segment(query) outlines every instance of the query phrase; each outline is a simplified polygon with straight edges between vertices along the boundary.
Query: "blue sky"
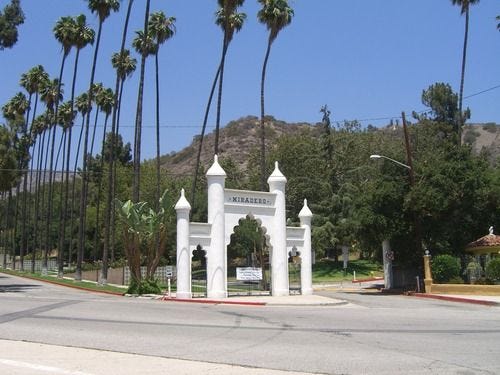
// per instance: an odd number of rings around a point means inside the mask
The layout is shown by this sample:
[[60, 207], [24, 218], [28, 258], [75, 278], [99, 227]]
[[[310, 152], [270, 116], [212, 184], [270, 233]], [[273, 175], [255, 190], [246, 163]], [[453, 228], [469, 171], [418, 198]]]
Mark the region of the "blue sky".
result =
[[[424, 110], [420, 98], [423, 89], [436, 82], [447, 82], [458, 92], [460, 75], [464, 22], [460, 9], [447, 0], [290, 0], [295, 13], [292, 24], [279, 35], [273, 46], [269, 63], [266, 90], [266, 113], [289, 122], [318, 122], [321, 118], [320, 107], [326, 103], [333, 112], [332, 121], [374, 119], [400, 116], [401, 111]], [[151, 11], [160, 10], [177, 18], [177, 35], [163, 46], [160, 53], [162, 102], [161, 109], [162, 154], [180, 150], [191, 142], [200, 131], [209, 90], [220, 58], [222, 33], [213, 23], [217, 0], [151, 0]], [[27, 21], [20, 27], [20, 40], [14, 48], [0, 52], [0, 104], [4, 103], [21, 89], [18, 84], [21, 74], [41, 63], [53, 77], [57, 77], [62, 51], [52, 34], [53, 25], [61, 16], [86, 14], [88, 23], [97, 29], [97, 18], [87, 10], [87, 2], [78, 0], [21, 0]], [[228, 52], [225, 75], [222, 114], [222, 124], [241, 117], [260, 114], [260, 75], [267, 39], [267, 30], [255, 19], [259, 6], [257, 0], [246, 0], [243, 10], [249, 16], [241, 32], [235, 36]], [[496, 28], [495, 16], [500, 14], [500, 0], [483, 0], [471, 10], [468, 57], [464, 95], [468, 96], [500, 85], [500, 33]], [[96, 77], [108, 87], [114, 87], [115, 75], [110, 63], [110, 55], [119, 49], [127, 2], [123, 0], [120, 12], [111, 15], [105, 24]], [[472, 122], [500, 122], [500, 87], [465, 100], [463, 105], [472, 108]], [[151, 158], [154, 154], [154, 63], [151, 59], [147, 67], [142, 157]], [[121, 124], [124, 138], [132, 143], [139, 71], [126, 84]], [[82, 53], [77, 94], [87, 89], [93, 51], [89, 46]], [[130, 46], [134, 31], [142, 28], [145, 0], [135, 0], [127, 45]], [[64, 82], [70, 85], [73, 55], [69, 56]], [[361, 121], [363, 125], [386, 125], [389, 119]], [[209, 131], [213, 129], [216, 117], [211, 115]], [[4, 7], [8, 0], [0, 0], [0, 8]]]

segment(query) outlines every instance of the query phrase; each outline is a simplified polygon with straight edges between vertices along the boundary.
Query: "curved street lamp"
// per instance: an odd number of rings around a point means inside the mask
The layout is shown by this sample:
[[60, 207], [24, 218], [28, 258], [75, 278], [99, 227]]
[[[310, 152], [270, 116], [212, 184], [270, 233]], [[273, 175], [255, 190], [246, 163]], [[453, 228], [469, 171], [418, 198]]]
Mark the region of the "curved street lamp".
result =
[[393, 159], [386, 156], [374, 154], [372, 155], [370, 155], [370, 159], [386, 159], [394, 163], [410, 170], [412, 169], [409, 165], [405, 164]]

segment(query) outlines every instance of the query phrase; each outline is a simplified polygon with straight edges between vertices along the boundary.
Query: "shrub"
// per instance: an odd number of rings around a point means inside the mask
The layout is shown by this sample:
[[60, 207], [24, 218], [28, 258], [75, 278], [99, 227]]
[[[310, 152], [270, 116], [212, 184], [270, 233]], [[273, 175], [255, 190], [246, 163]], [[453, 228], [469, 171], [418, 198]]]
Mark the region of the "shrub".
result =
[[138, 282], [134, 280], [132, 280], [127, 291], [127, 294], [134, 294], [138, 295], [149, 294], [161, 294], [162, 292], [157, 280], [153, 279], [146, 279]]
[[490, 260], [486, 266], [485, 272], [486, 276], [486, 278], [492, 281], [495, 281], [500, 280], [500, 258], [495, 258], [491, 260]]
[[472, 261], [468, 263], [465, 273], [471, 283], [477, 282], [481, 277], [483, 271], [481, 266], [478, 262], [474, 261]]
[[444, 283], [448, 282], [452, 279], [459, 278], [460, 272], [460, 263], [459, 259], [454, 257], [450, 255], [438, 255], [432, 259], [432, 272], [433, 278], [436, 282], [440, 283]]
[[445, 283], [450, 284], [464, 284], [464, 280], [460, 277], [454, 277], [452, 278], [451, 278]]

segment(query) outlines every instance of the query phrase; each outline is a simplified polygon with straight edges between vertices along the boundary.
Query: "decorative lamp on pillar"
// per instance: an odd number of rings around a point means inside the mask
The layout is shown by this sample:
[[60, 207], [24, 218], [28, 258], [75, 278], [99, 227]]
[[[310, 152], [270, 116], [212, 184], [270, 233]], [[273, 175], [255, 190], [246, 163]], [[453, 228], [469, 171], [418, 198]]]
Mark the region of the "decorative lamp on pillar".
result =
[[311, 220], [313, 215], [309, 208], [307, 204], [307, 199], [304, 199], [304, 205], [298, 216], [299, 216], [301, 227], [305, 229], [304, 238], [304, 244], [301, 256], [302, 260], [301, 265], [301, 291], [302, 295], [309, 295], [313, 294], [312, 281], [312, 257], [311, 234]]
[[274, 171], [267, 180], [270, 192], [276, 194], [275, 208], [276, 212], [273, 221], [273, 235], [271, 236], [272, 254], [271, 258], [272, 278], [272, 294], [275, 296], [289, 296], [288, 257], [286, 243], [286, 212], [285, 191], [287, 180], [279, 169], [278, 162], [276, 162]]
[[181, 191], [181, 196], [175, 206], [177, 217], [177, 287], [176, 298], [183, 299], [192, 298], [191, 287], [191, 255], [189, 243], [189, 225], [189, 218], [191, 207], [185, 196], [185, 192], [183, 188]]

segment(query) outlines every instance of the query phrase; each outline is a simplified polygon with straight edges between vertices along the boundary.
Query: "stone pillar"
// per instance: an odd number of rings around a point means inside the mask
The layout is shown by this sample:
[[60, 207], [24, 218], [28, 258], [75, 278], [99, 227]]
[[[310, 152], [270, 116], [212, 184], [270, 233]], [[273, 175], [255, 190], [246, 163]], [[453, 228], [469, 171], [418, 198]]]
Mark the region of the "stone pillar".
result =
[[432, 280], [432, 276], [430, 264], [430, 256], [429, 251], [426, 251], [424, 257], [424, 275], [425, 293], [431, 293]]
[[185, 191], [182, 189], [180, 198], [175, 206], [175, 208], [177, 215], [177, 287], [176, 298], [183, 299], [192, 298], [191, 287], [191, 259], [192, 257], [189, 244], [189, 238], [190, 234], [189, 225], [189, 218], [191, 207], [185, 196]]
[[394, 287], [393, 282], [393, 273], [392, 266], [393, 254], [391, 250], [389, 240], [384, 240], [382, 243], [383, 254], [384, 282], [385, 289], [391, 289]]
[[304, 245], [302, 249], [301, 258], [301, 295], [309, 295], [313, 294], [312, 281], [312, 257], [311, 234], [311, 225], [312, 213], [307, 205], [307, 201], [308, 200], [304, 199], [304, 205], [298, 216], [299, 216], [301, 227], [305, 229], [304, 234]]
[[273, 227], [271, 233], [272, 256], [271, 257], [272, 279], [272, 288], [271, 292], [273, 296], [289, 296], [288, 258], [286, 243], [286, 214], [285, 189], [287, 180], [278, 168], [278, 164], [276, 161], [274, 171], [268, 179], [269, 189], [270, 192], [276, 194], [275, 209], [275, 215], [273, 221]]
[[208, 196], [208, 223], [211, 224], [211, 244], [207, 256], [207, 298], [227, 298], [227, 249], [225, 243], [225, 224], [224, 193], [226, 173], [219, 164], [217, 155], [215, 155], [213, 164], [207, 172]]

